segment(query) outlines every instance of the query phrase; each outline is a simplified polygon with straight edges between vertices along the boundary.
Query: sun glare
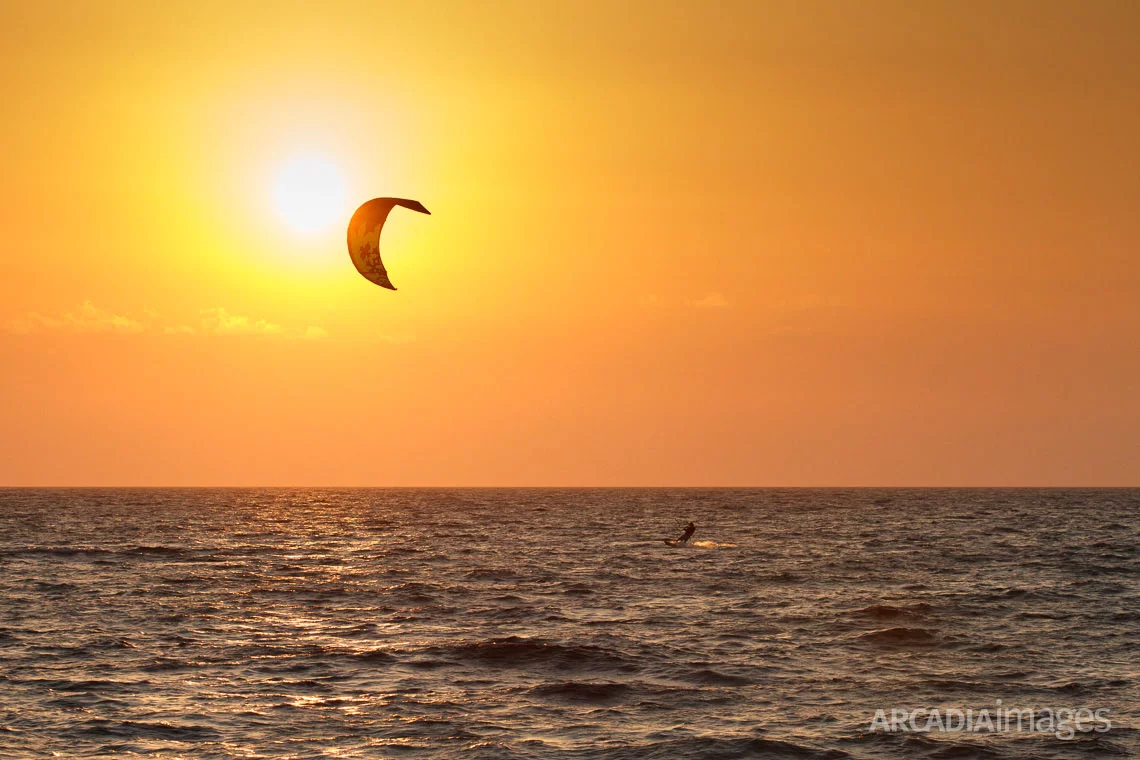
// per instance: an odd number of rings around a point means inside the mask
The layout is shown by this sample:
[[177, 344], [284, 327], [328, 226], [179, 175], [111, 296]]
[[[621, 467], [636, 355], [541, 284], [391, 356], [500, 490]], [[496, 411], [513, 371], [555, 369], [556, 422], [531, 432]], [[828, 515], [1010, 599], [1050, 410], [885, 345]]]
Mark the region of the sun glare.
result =
[[277, 213], [290, 229], [297, 233], [309, 235], [323, 232], [342, 219], [346, 222], [345, 211], [347, 199], [346, 185], [337, 167], [323, 158], [308, 156], [293, 157], [280, 168], [274, 180], [273, 189], [273, 204]]

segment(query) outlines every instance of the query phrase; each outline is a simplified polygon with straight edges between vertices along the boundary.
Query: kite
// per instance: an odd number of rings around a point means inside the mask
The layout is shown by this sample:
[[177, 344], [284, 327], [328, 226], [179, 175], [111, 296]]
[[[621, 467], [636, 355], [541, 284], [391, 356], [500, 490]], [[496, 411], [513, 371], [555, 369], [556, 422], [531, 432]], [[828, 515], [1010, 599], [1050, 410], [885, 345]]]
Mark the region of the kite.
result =
[[353, 262], [360, 274], [370, 281], [382, 287], [396, 291], [381, 260], [379, 249], [380, 235], [384, 224], [390, 212], [394, 207], [399, 206], [430, 215], [429, 211], [418, 201], [398, 198], [375, 198], [363, 204], [355, 211], [348, 225], [347, 238], [348, 249]]

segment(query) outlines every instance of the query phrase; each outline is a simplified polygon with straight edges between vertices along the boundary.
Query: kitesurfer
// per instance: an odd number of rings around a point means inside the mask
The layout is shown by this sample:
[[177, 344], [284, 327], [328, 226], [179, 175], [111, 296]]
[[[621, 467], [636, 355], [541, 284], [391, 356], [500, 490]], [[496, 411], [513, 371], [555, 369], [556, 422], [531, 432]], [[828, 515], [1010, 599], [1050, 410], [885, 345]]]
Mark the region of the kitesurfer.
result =
[[677, 539], [677, 543], [687, 543], [694, 533], [696, 529], [695, 522], [690, 521], [685, 528], [681, 536]]

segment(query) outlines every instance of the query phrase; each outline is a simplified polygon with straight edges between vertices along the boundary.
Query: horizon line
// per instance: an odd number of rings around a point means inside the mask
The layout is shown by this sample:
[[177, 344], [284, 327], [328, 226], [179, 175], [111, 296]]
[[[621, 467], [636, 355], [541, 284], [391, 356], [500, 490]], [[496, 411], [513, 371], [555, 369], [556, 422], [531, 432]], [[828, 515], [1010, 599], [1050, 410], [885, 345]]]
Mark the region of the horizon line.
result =
[[1140, 485], [1041, 485], [1026, 484], [1016, 485], [538, 485], [342, 485], [184, 485], [178, 484], [156, 485], [121, 484], [79, 485], [16, 485], [0, 484], [0, 490], [29, 490], [40, 489], [63, 490], [132, 489], [168, 490], [177, 489], [249, 490], [260, 489], [393, 490], [585, 490], [818, 490], [1090, 490], [1140, 490]]

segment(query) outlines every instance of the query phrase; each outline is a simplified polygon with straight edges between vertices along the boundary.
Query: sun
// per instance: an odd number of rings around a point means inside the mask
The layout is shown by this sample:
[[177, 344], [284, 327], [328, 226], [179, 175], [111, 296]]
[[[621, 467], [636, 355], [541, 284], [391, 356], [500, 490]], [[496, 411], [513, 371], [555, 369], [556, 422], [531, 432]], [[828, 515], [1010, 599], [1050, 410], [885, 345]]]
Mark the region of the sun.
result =
[[272, 192], [273, 204], [276, 212], [285, 224], [294, 232], [305, 235], [315, 235], [326, 231], [339, 221], [347, 221], [344, 217], [347, 198], [346, 184], [339, 170], [334, 164], [319, 156], [293, 156], [281, 166], [274, 178]]

